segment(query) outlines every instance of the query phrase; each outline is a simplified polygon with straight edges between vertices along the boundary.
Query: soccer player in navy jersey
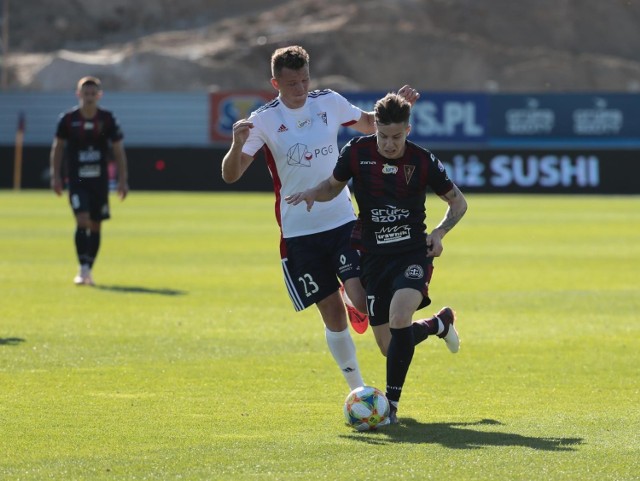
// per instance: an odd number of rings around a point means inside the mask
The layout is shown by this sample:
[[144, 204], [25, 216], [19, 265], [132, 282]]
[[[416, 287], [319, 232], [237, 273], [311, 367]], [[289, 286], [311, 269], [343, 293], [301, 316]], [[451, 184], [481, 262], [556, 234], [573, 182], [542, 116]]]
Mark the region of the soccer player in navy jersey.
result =
[[67, 167], [69, 199], [76, 221], [75, 244], [79, 267], [78, 273], [73, 280], [76, 285], [94, 285], [92, 270], [100, 246], [102, 221], [110, 218], [109, 205], [109, 187], [108, 158], [111, 150], [116, 162], [118, 178], [117, 189], [120, 198], [124, 200], [128, 192], [128, 179], [127, 162], [123, 144], [123, 134], [114, 114], [99, 107], [98, 102], [102, 95], [101, 81], [97, 78], [88, 76], [79, 80], [76, 93], [79, 100], [78, 107], [60, 115], [50, 154], [51, 187], [59, 197], [63, 191], [62, 162], [66, 155]]
[[[331, 176], [314, 187], [287, 197], [285, 201], [294, 206], [304, 201], [310, 213], [314, 202], [327, 202], [334, 198], [351, 178], [359, 211], [358, 220], [352, 232], [352, 246], [361, 250], [362, 280], [366, 290], [369, 320], [382, 353], [386, 355], [387, 381], [386, 394], [391, 404], [390, 423], [398, 424], [397, 411], [403, 385], [417, 344], [423, 341], [430, 335], [439, 335], [452, 353], [459, 352], [459, 336], [454, 326], [455, 312], [449, 307], [444, 307], [432, 318], [412, 321], [414, 313], [430, 304], [428, 289], [433, 269], [433, 258], [443, 253], [442, 238], [460, 221], [467, 209], [467, 203], [459, 188], [449, 179], [444, 167], [434, 154], [408, 140], [411, 105], [398, 95], [391, 92], [375, 104], [376, 135], [353, 138], [342, 150]], [[425, 202], [428, 187], [449, 205], [445, 215], [439, 224], [427, 235]]]
[[[355, 347], [349, 331], [345, 306], [340, 291], [340, 283], [361, 313], [366, 311], [364, 291], [360, 279], [360, 260], [358, 251], [350, 246], [350, 234], [356, 218], [347, 187], [337, 192], [334, 200], [317, 209], [310, 215], [293, 208], [283, 200], [286, 196], [316, 183], [330, 174], [338, 156], [337, 135], [343, 125], [369, 135], [375, 131], [373, 113], [363, 111], [332, 90], [310, 90], [309, 54], [300, 45], [276, 49], [271, 58], [272, 86], [278, 93], [278, 97], [233, 125], [233, 141], [222, 162], [222, 176], [225, 182], [232, 183], [240, 179], [260, 149], [264, 150], [267, 166], [272, 176], [276, 198], [276, 216], [281, 232], [280, 250], [285, 284], [295, 309], [299, 311], [316, 304], [325, 326], [325, 335], [329, 349], [351, 389], [364, 385], [357, 360]], [[405, 85], [399, 92], [412, 104], [420, 95], [413, 89]], [[363, 326], [352, 322], [356, 330]]]

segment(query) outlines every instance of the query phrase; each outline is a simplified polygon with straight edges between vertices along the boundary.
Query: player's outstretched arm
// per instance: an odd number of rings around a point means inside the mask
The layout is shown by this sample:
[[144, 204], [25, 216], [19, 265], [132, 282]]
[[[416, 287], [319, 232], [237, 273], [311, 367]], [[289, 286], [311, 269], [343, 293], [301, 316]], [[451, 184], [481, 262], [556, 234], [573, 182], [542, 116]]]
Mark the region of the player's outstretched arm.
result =
[[254, 158], [251, 156], [242, 152], [242, 148], [247, 140], [251, 128], [253, 128], [253, 123], [245, 119], [241, 119], [233, 124], [233, 140], [229, 150], [225, 155], [222, 162], [222, 178], [227, 183], [233, 183], [240, 179]]
[[[349, 127], [358, 131], [366, 135], [372, 134], [376, 132], [375, 123], [375, 116], [374, 112], [363, 112], [359, 120]], [[415, 89], [408, 85], [405, 85], [399, 89], [397, 93], [413, 106], [420, 97], [420, 93]]]
[[304, 201], [307, 207], [307, 211], [310, 211], [313, 205], [316, 201], [321, 202], [329, 201], [336, 197], [344, 188], [348, 182], [340, 182], [332, 176], [331, 177], [321, 182], [316, 186], [305, 191], [296, 193], [285, 197], [286, 202], [295, 206]]
[[441, 255], [443, 251], [442, 239], [461, 219], [467, 211], [467, 202], [464, 196], [457, 186], [454, 184], [453, 188], [448, 192], [439, 198], [448, 203], [448, 208], [443, 219], [438, 225], [427, 237], [427, 256], [436, 257]]

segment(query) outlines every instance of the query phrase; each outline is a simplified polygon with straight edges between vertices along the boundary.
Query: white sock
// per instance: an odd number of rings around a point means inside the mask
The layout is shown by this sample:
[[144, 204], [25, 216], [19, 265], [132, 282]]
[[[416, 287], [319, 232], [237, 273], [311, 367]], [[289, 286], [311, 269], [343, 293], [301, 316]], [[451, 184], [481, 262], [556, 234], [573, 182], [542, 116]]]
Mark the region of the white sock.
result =
[[438, 323], [438, 330], [437, 335], [443, 334], [445, 327], [443, 323], [438, 316], [433, 316], [437, 319]]
[[353, 303], [349, 297], [346, 291], [346, 289], [342, 288], [340, 291], [344, 303], [349, 306], [354, 307], [354, 305]]
[[325, 335], [329, 349], [333, 356], [351, 390], [365, 385], [361, 375], [356, 355], [355, 345], [352, 339], [348, 328], [340, 332], [335, 332], [331, 331], [325, 327]]

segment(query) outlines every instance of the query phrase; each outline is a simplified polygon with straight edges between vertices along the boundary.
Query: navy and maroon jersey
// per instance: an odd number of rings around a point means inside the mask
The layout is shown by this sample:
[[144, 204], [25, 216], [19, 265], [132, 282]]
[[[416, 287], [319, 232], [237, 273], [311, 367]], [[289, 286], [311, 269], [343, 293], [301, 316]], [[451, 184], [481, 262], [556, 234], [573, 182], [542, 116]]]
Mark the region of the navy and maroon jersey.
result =
[[444, 166], [431, 152], [407, 140], [404, 156], [399, 159], [388, 159], [379, 154], [375, 135], [353, 138], [342, 150], [332, 175], [339, 181], [346, 182], [353, 177], [353, 190], [359, 209], [358, 220], [352, 235], [352, 242], [355, 247], [365, 252], [384, 254], [405, 252], [426, 246], [426, 213], [425, 209], [426, 195], [429, 188], [438, 195], [444, 195], [453, 188], [453, 183], [448, 177]]
[[110, 143], [121, 140], [123, 136], [121, 129], [114, 115], [109, 111], [98, 108], [96, 115], [90, 119], [84, 118], [80, 112], [79, 107], [61, 115], [55, 136], [66, 141], [66, 151], [68, 175], [71, 183], [95, 179], [108, 183], [108, 171], [107, 166], [109, 154]]

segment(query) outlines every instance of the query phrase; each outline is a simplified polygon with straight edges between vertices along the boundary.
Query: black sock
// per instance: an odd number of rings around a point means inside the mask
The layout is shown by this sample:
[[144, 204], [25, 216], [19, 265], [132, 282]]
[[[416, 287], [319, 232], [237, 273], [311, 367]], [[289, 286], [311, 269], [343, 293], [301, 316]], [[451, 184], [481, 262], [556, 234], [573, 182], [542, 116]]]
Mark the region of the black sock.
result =
[[88, 259], [87, 259], [90, 267], [93, 267], [100, 245], [100, 240], [101, 238], [100, 231], [90, 231], [88, 238], [88, 249], [87, 251]]
[[438, 322], [437, 318], [433, 317], [428, 319], [421, 319], [412, 323], [413, 332], [415, 345], [417, 345], [428, 338], [429, 335], [434, 335], [438, 333]]
[[77, 227], [75, 234], [75, 244], [78, 260], [81, 265], [89, 264], [88, 257], [88, 245], [89, 243], [88, 230], [84, 228]]
[[413, 333], [413, 326], [408, 327], [400, 329], [390, 329], [392, 335], [387, 354], [386, 369], [387, 367], [387, 382], [386, 395], [389, 401], [399, 402], [403, 385], [412, 360], [415, 348]]

